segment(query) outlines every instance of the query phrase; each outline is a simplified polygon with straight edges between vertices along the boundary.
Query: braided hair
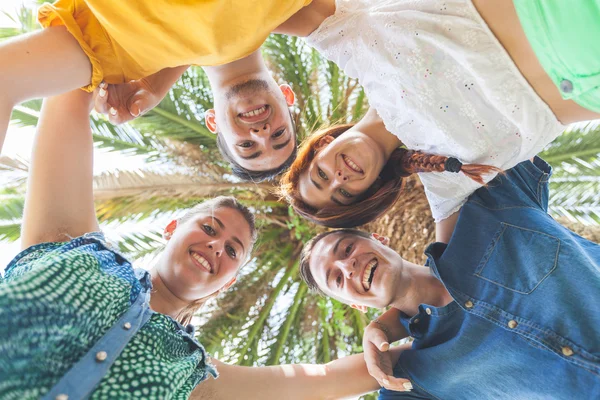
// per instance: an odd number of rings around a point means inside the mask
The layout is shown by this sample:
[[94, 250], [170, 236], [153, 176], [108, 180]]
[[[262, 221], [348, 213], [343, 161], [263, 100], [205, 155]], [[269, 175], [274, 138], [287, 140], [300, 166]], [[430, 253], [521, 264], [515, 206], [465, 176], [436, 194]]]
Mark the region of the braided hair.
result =
[[300, 177], [308, 168], [317, 153], [316, 148], [323, 137], [330, 136], [336, 138], [351, 128], [353, 123], [327, 128], [312, 135], [299, 147], [298, 156], [290, 168], [281, 178], [279, 191], [280, 195], [285, 198], [298, 214], [317, 224], [333, 228], [352, 228], [373, 221], [390, 209], [401, 196], [401, 191], [406, 177], [418, 172], [441, 172], [445, 171], [464, 174], [479, 184], [484, 185], [483, 175], [501, 172], [497, 167], [478, 164], [463, 164], [455, 158], [442, 156], [400, 148], [394, 151], [385, 165], [378, 180], [358, 198], [357, 202], [345, 206], [333, 205], [318, 209], [307, 204], [302, 198], [298, 189]]

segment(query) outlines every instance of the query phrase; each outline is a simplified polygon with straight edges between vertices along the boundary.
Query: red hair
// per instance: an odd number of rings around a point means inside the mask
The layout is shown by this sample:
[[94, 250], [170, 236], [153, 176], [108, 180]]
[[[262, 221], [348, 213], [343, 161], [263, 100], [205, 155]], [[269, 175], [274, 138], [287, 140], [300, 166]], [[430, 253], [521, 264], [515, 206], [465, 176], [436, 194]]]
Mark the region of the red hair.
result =
[[[418, 172], [442, 172], [446, 170], [446, 164], [448, 157], [399, 148], [394, 151], [385, 165], [378, 180], [362, 195], [359, 201], [346, 206], [333, 205], [318, 209], [305, 203], [300, 195], [298, 188], [300, 177], [308, 168], [318, 152], [317, 148], [320, 141], [327, 136], [338, 137], [355, 125], [345, 124], [324, 129], [313, 134], [302, 143], [298, 151], [298, 156], [290, 168], [281, 178], [279, 191], [281, 196], [285, 198], [298, 214], [317, 224], [333, 228], [349, 228], [359, 226], [374, 220], [386, 212], [399, 198], [404, 182], [404, 178]], [[477, 164], [465, 164], [458, 167], [461, 172], [481, 185], [485, 184], [481, 175], [502, 171], [495, 167]]]

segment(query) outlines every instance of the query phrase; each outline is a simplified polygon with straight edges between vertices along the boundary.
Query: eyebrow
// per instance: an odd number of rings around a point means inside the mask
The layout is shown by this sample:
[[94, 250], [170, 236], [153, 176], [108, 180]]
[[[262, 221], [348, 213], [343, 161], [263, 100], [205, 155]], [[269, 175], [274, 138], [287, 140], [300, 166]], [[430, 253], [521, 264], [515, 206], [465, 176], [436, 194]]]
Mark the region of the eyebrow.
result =
[[[233, 236], [232, 239], [234, 241], [238, 243], [241, 247], [244, 253], [245, 251], [245, 247], [237, 236]], [[213, 216], [212, 218], [217, 222], [221, 229], [224, 229], [225, 227], [223, 223], [216, 217]]]
[[288, 139], [288, 140], [281, 144], [274, 145], [272, 148], [275, 150], [279, 150], [284, 148], [291, 142], [291, 138]]
[[[342, 240], [343, 241], [346, 237], [346, 235], [340, 235], [340, 238], [339, 238], [334, 246], [333, 251], [332, 253], [335, 255]], [[326, 285], [328, 288], [332, 288], [330, 286], [330, 282], [329, 278], [331, 273], [331, 268], [329, 268], [326, 272]]]
[[240, 158], [247, 160], [255, 159], [261, 156], [262, 155], [262, 151], [258, 151], [258, 152], [252, 154], [248, 156], [244, 156], [240, 155]]
[[323, 190], [322, 186], [315, 181], [311, 176], [310, 179], [310, 180], [317, 189], [322, 190]]
[[337, 199], [332, 195], [330, 198], [332, 201], [338, 205], [343, 206], [345, 206], [348, 205], [343, 203]]

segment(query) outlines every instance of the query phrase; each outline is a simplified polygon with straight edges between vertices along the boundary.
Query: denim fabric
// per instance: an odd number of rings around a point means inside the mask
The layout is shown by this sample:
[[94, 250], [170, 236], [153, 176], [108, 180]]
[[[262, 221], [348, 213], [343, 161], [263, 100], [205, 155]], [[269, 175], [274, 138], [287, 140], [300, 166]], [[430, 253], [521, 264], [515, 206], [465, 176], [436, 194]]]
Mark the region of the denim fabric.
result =
[[410, 395], [382, 390], [379, 398], [510, 399], [600, 399], [600, 307], [596, 306], [600, 298], [600, 246], [583, 239], [554, 221], [547, 213], [549, 166], [537, 157], [534, 162], [523, 162], [474, 193], [462, 209], [454, 232], [449, 244], [434, 243], [426, 251], [432, 272], [442, 281], [456, 301], [443, 308], [421, 305], [419, 314], [413, 317], [403, 316], [401, 320], [415, 340], [411, 350], [404, 352], [394, 370], [395, 376], [411, 379], [415, 388]]

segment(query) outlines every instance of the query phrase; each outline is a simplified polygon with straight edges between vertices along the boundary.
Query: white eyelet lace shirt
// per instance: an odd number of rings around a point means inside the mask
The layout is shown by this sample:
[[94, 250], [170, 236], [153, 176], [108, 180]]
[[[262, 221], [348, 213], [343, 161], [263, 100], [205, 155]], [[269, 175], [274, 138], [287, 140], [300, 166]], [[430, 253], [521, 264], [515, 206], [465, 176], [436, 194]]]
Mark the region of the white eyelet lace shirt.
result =
[[[358, 79], [365, 90], [371, 106], [375, 108], [389, 131], [396, 135], [408, 148], [457, 158], [464, 163], [480, 163], [508, 169], [538, 153], [565, 129], [528, 83], [470, 2], [465, 0], [336, 0], [336, 13], [327, 19], [306, 39], [307, 43], [342, 68], [347, 75]], [[461, 173], [420, 173], [435, 221], [444, 219], [460, 209], [470, 194], [481, 186]], [[492, 180], [493, 176], [486, 176], [486, 181]]]

